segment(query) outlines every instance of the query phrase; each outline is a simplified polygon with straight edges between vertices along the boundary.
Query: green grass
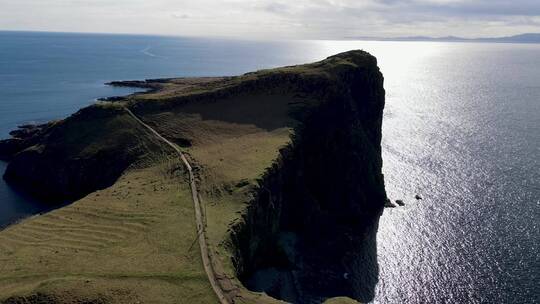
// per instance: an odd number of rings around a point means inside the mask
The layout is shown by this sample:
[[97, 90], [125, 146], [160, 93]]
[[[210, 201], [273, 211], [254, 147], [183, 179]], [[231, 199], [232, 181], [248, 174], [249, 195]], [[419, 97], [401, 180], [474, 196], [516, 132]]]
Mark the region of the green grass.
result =
[[215, 303], [216, 301], [201, 264], [199, 248], [191, 245], [196, 236], [194, 221], [194, 212], [189, 189], [183, 174], [172, 175], [168, 173], [170, 167], [181, 165], [169, 160], [150, 168], [134, 169], [128, 172], [112, 187], [92, 194], [68, 206], [43, 215], [31, 218], [0, 232], [0, 300], [12, 296], [42, 293], [52, 295], [69, 303], [73, 298], [88, 299], [99, 294], [113, 303], [130, 303], [134, 300], [144, 303]]
[[[245, 209], [250, 198], [250, 189], [255, 182], [278, 157], [279, 149], [290, 143], [291, 127], [294, 123], [288, 115], [288, 103], [303, 101], [295, 97], [287, 95], [246, 94], [225, 99], [215, 102], [174, 105], [162, 112], [142, 114], [142, 118], [164, 136], [174, 141], [180, 139], [189, 140], [193, 145], [185, 150], [192, 163], [198, 168], [199, 188], [205, 210], [207, 223], [207, 238], [210, 250], [215, 262], [214, 267], [220, 275], [230, 278], [227, 283], [235, 289], [238, 303], [273, 303], [277, 301], [262, 294], [248, 292], [235, 277], [235, 272], [231, 262], [231, 254], [228, 245], [229, 227]], [[240, 109], [235, 112], [229, 109]]]

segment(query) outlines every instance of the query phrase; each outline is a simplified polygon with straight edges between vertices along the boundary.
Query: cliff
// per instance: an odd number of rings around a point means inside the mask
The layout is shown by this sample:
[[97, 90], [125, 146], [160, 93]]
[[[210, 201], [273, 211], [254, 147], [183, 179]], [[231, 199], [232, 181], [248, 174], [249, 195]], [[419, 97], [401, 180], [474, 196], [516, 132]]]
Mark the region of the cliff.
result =
[[[319, 103], [301, 116], [291, 144], [280, 151], [280, 157], [258, 182], [256, 193], [241, 221], [234, 227], [233, 240], [235, 251], [234, 262], [240, 278], [247, 284], [289, 301], [300, 303], [337, 296], [345, 295], [361, 300], [371, 300], [370, 286], [366, 286], [366, 276], [373, 276], [373, 269], [368, 273], [357, 268], [359, 260], [375, 259], [374, 244], [367, 244], [373, 240], [378, 220], [386, 197], [381, 169], [381, 127], [384, 102], [383, 78], [378, 69], [374, 58], [367, 55], [356, 57], [356, 53], [345, 53], [327, 59], [325, 63], [330, 67], [343, 59], [348, 64], [338, 64], [329, 69], [332, 76], [318, 82], [315, 90], [300, 81], [296, 84], [299, 89], [317, 99]], [[286, 285], [295, 285], [292, 290]], [[279, 283], [267, 283], [268, 280]]]
[[139, 125], [132, 121], [121, 107], [99, 105], [95, 105], [83, 109], [64, 120], [33, 127], [25, 126], [17, 131], [11, 132], [13, 138], [0, 142], [0, 159], [10, 161], [3, 178], [8, 182], [53, 205], [57, 205], [76, 200], [93, 191], [106, 188], [114, 183], [126, 168], [144, 157], [148, 150], [159, 151], [160, 147], [156, 142], [139, 135], [141, 129]]
[[149, 88], [148, 92], [111, 100], [84, 109], [64, 120], [13, 133], [14, 138], [0, 142], [0, 157], [10, 161], [5, 179], [55, 204], [78, 199], [96, 190], [110, 187], [130, 167], [147, 159], [148, 154], [170, 153], [126, 114], [125, 106], [160, 134], [185, 149], [193, 164], [206, 206], [209, 246], [215, 256], [214, 266], [227, 288], [231, 301], [262, 302], [244, 288], [265, 292], [276, 298], [298, 303], [317, 302], [337, 296], [347, 296], [364, 301], [370, 301], [377, 278], [375, 247], [375, 232], [386, 198], [384, 187], [380, 142], [384, 98], [383, 79], [374, 57], [364, 51], [350, 51], [310, 64], [260, 71], [236, 77], [210, 78], [190, 78], [121, 82], [111, 84]]

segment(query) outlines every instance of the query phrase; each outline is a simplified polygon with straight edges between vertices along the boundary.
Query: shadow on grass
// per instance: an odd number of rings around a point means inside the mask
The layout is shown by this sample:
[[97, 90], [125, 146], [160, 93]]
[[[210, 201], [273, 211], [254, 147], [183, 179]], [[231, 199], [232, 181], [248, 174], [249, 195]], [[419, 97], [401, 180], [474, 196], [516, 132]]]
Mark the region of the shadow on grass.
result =
[[[0, 231], [15, 223], [31, 216], [48, 212], [64, 206], [69, 203], [52, 205], [36, 198], [28, 193], [30, 192], [23, 187], [8, 183], [1, 177], [0, 178]], [[7, 166], [7, 163], [0, 161], [0, 176], [3, 176], [4, 173]]]

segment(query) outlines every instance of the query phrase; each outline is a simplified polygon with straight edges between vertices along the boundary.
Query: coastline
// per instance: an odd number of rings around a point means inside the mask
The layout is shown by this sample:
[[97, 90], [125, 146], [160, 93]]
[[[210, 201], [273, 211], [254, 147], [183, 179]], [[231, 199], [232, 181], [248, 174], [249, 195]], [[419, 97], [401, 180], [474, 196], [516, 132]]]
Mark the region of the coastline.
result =
[[[343, 265], [354, 264], [367, 256], [372, 260], [375, 247], [367, 244], [365, 253], [346, 250], [355, 243], [362, 243], [365, 238], [335, 238], [330, 235], [357, 235], [377, 222], [386, 198], [381, 172], [380, 133], [384, 95], [381, 75], [374, 57], [362, 51], [352, 51], [333, 56], [316, 63], [255, 72], [236, 77], [181, 78], [111, 83], [115, 85], [143, 86], [151, 90], [86, 107], [66, 119], [48, 125], [26, 137], [0, 143], [5, 153], [12, 160], [5, 175], [14, 183], [32, 185], [32, 190], [55, 205], [57, 201], [74, 203], [0, 232], [0, 238], [7, 241], [8, 252], [18, 252], [31, 244], [38, 247], [58, 244], [38, 241], [42, 234], [52, 234], [65, 249], [63, 255], [79, 251], [94, 252], [101, 247], [106, 256], [119, 245], [104, 230], [118, 220], [148, 236], [148, 246], [158, 241], [149, 236], [182, 225], [197, 226], [192, 217], [193, 211], [201, 213], [189, 198], [189, 184], [196, 182], [204, 201], [207, 232], [200, 241], [208, 245], [208, 253], [192, 251], [192, 242], [200, 237], [197, 229], [185, 229], [169, 235], [178, 240], [166, 246], [172, 255], [189, 251], [191, 269], [196, 268], [199, 276], [210, 262], [222, 287], [228, 302], [240, 300], [255, 303], [274, 303], [276, 299], [297, 301], [342, 295], [363, 300], [372, 298], [377, 271], [369, 269], [370, 279], [358, 290], [339, 275], [344, 272], [361, 277], [366, 269], [344, 269]], [[245, 288], [250, 278], [267, 267], [286, 260], [295, 271], [297, 294], [273, 292], [274, 286], [251, 286], [253, 292]], [[190, 212], [164, 214], [150, 205], [164, 184], [155, 181], [162, 180], [173, 187], [162, 192], [164, 203], [171, 202], [169, 208], [187, 208]], [[180, 147], [193, 167], [193, 174], [178, 167], [178, 160], [170, 146], [164, 145], [155, 134]], [[294, 234], [299, 244], [291, 246], [297, 252], [290, 255], [280, 252], [282, 235]], [[126, 246], [135, 246], [136, 235], [123, 229], [115, 232]], [[322, 240], [332, 239], [333, 254], [321, 247], [322, 243], [310, 241], [313, 233], [326, 236]], [[325, 286], [313, 289], [313, 285], [323, 273], [332, 273]], [[323, 265], [307, 252], [318, 252], [329, 259]], [[323, 193], [319, 185], [328, 184], [327, 174], [337, 177]], [[312, 185], [306, 184], [293, 172], [303, 172]], [[345, 176], [354, 176], [355, 186], [341, 180]], [[306, 214], [303, 226], [297, 226], [293, 221]], [[308, 201], [303, 193], [310, 193], [320, 199]], [[21, 263], [35, 254], [17, 256]], [[186, 292], [182, 285], [174, 286], [174, 292]], [[252, 220], [262, 216], [269, 222], [265, 224]], [[134, 297], [144, 297], [137, 290], [129, 289]], [[316, 167], [307, 164], [314, 161], [328, 164]], [[290, 203], [304, 197], [299, 208]], [[360, 150], [369, 157], [369, 161], [358, 157]], [[322, 221], [326, 221], [325, 230], [315, 228]], [[31, 238], [24, 236], [24, 230], [34, 231]], [[96, 235], [82, 235], [90, 228]], [[73, 266], [84, 274], [85, 266]], [[135, 263], [144, 265], [149, 262], [143, 259]], [[82, 220], [85, 215], [90, 215], [90, 222]], [[298, 185], [289, 189], [283, 184]], [[61, 269], [53, 268], [48, 270], [56, 273]], [[207, 255], [210, 261], [200, 263]], [[280, 276], [292, 273], [287, 269]], [[39, 248], [37, 254], [47, 254]]]

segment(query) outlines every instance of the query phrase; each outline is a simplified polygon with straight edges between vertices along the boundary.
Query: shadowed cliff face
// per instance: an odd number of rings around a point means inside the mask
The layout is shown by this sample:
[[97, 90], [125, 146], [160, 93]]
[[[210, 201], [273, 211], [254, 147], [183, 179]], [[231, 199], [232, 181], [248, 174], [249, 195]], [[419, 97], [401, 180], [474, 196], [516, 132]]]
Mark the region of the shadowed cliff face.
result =
[[52, 205], [58, 205], [78, 199], [91, 192], [108, 187], [133, 163], [139, 160], [149, 151], [160, 151], [160, 145], [151, 139], [140, 135], [145, 133], [121, 108], [113, 107], [91, 106], [80, 111], [65, 120], [36, 127], [32, 134], [21, 134], [12, 132], [15, 138], [0, 142], [0, 156], [10, 161], [4, 176], [6, 181]]
[[251, 202], [233, 229], [230, 237], [235, 269], [240, 280], [251, 290], [264, 291], [276, 298], [299, 303], [318, 303], [329, 297], [346, 296], [363, 301], [371, 301], [378, 274], [376, 255], [376, 234], [378, 222], [386, 197], [382, 172], [381, 143], [381, 129], [384, 100], [383, 78], [374, 57], [362, 51], [350, 51], [312, 64], [260, 71], [236, 77], [197, 80], [189, 79], [154, 80], [134, 84], [153, 88], [152, 92], [89, 107], [64, 120], [15, 134], [15, 138], [0, 142], [0, 158], [11, 160], [4, 179], [54, 203], [78, 199], [91, 192], [112, 185], [127, 168], [151, 153], [165, 153], [161, 145], [123, 110], [124, 105], [150, 123], [161, 134], [186, 147], [198, 144], [205, 135], [208, 142], [225, 136], [236, 137], [244, 127], [247, 133], [254, 128], [270, 132], [281, 129], [293, 131], [289, 145], [277, 152], [277, 148], [267, 148], [272, 157], [256, 174], [260, 175], [275, 156], [276, 160], [259, 179]]
[[[326, 298], [337, 296], [347, 296], [363, 301], [372, 300], [378, 272], [376, 258], [376, 233], [378, 221], [386, 198], [382, 173], [381, 146], [381, 126], [384, 103], [383, 79], [376, 65], [375, 59], [371, 57], [371, 62], [341, 66], [333, 78], [316, 91], [321, 104], [302, 113], [292, 144], [280, 152], [280, 158], [261, 180], [259, 189], [254, 200], [244, 216], [244, 221], [235, 227], [232, 239], [237, 250], [234, 261], [240, 278], [249, 287], [288, 301], [302, 303], [321, 302]], [[355, 57], [351, 54], [345, 54], [346, 58], [354, 62]]]

